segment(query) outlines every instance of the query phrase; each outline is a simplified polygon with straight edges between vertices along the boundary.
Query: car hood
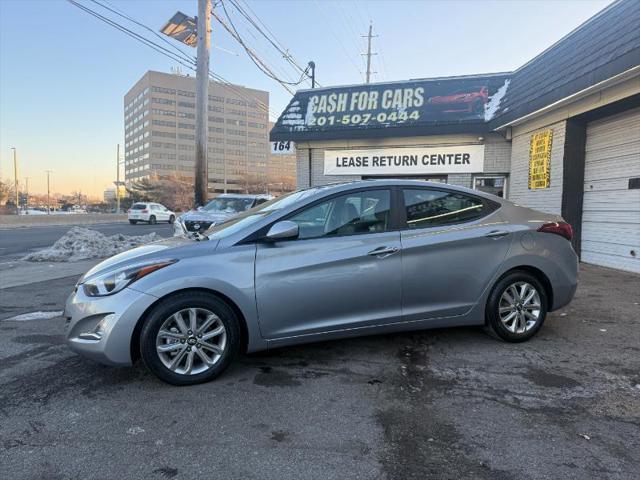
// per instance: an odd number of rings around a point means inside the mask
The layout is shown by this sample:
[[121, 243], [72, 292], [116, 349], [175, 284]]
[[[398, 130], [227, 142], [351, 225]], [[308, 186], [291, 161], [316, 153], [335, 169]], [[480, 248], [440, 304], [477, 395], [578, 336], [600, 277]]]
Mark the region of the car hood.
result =
[[[142, 262], [163, 259], [173, 259], [182, 255], [182, 251], [185, 247], [189, 247], [199, 243], [192, 239], [183, 237], [172, 237], [128, 250], [104, 260], [93, 267], [88, 271], [79, 279], [78, 283], [82, 283], [88, 279], [102, 273]], [[217, 241], [205, 242], [211, 247], [215, 248]]]
[[190, 221], [213, 222], [218, 223], [223, 221], [237, 214], [237, 212], [224, 212], [216, 211], [212, 212], [202, 211], [189, 211], [184, 214], [180, 216], [180, 220], [185, 221]]

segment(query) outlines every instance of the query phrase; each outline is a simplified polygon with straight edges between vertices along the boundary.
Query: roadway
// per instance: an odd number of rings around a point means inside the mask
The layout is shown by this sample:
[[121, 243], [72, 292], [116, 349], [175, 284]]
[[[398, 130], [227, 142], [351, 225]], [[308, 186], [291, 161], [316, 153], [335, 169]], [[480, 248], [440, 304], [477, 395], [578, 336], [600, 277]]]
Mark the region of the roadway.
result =
[[[34, 251], [50, 246], [74, 226], [68, 225], [58, 225], [54, 226], [20, 227], [0, 230], [0, 263], [18, 259]], [[98, 231], [106, 235], [122, 234], [127, 235], [142, 235], [155, 232], [164, 238], [172, 235], [172, 226], [166, 223], [153, 225], [143, 224], [131, 225], [126, 222], [85, 225], [78, 225], [89, 229]]]

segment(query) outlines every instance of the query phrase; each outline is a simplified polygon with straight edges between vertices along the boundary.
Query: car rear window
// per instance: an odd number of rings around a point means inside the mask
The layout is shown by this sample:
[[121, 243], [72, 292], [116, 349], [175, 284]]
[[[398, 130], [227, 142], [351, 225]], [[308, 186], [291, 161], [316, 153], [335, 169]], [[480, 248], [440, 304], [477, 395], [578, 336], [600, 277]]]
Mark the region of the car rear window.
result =
[[148, 207], [146, 206], [148, 205], [140, 203], [136, 203], [132, 205], [131, 209], [134, 210], [142, 210]]
[[480, 218], [488, 214], [492, 209], [487, 207], [484, 201], [480, 198], [457, 192], [423, 189], [404, 189], [407, 227], [411, 229], [427, 228], [469, 222]]

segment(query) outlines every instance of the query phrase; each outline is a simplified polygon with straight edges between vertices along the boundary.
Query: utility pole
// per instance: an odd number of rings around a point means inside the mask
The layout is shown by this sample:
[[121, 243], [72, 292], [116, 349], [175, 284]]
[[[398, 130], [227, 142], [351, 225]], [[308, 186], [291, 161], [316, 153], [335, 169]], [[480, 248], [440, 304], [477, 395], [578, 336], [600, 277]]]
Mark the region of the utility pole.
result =
[[25, 177], [26, 190], [25, 195], [25, 210], [29, 209], [28, 208], [29, 190], [29, 177]]
[[195, 170], [195, 207], [206, 204], [208, 197], [208, 100], [209, 66], [211, 42], [211, 0], [198, 0], [197, 34], [196, 103], [196, 147]]
[[116, 213], [120, 213], [120, 199], [119, 195], [120, 177], [120, 146], [121, 145], [117, 144], [117, 148], [116, 169], [117, 169], [116, 174]]
[[311, 76], [311, 88], [315, 88], [316, 83], [315, 80], [315, 66], [316, 66], [314, 61], [310, 61], [308, 64], [309, 70], [310, 68], [311, 73], [310, 78]]
[[377, 73], [371, 71], [371, 59], [372, 55], [377, 55], [377, 53], [372, 53], [371, 50], [372, 42], [372, 38], [378, 37], [373, 35], [372, 34], [372, 23], [370, 23], [368, 35], [362, 37], [367, 38], [368, 46], [367, 53], [362, 55], [366, 55], [367, 59], [366, 82], [368, 85], [370, 82], [370, 78], [372, 73]]
[[16, 213], [17, 216], [19, 213], [19, 193], [18, 175], [17, 158], [16, 147], [10, 147], [13, 151], [14, 174], [15, 201]]
[[47, 176], [47, 215], [50, 215], [50, 173], [53, 171], [49, 170], [46, 170]]

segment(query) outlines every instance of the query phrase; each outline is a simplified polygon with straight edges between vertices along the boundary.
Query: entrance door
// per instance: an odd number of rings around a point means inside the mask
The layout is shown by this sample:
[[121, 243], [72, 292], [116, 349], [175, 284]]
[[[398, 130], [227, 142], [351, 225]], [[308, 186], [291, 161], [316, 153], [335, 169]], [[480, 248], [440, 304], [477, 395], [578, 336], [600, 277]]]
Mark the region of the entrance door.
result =
[[506, 199], [507, 189], [506, 191], [507, 183], [506, 176], [502, 175], [497, 175], [493, 176], [478, 176], [474, 177], [473, 189], [495, 195]]
[[306, 208], [287, 219], [299, 224], [299, 235], [297, 239], [258, 244], [256, 253], [255, 284], [259, 323], [262, 335], [271, 339], [394, 322], [401, 320], [401, 270], [400, 233], [391, 229], [391, 189], [375, 189], [357, 191], [336, 196]]

